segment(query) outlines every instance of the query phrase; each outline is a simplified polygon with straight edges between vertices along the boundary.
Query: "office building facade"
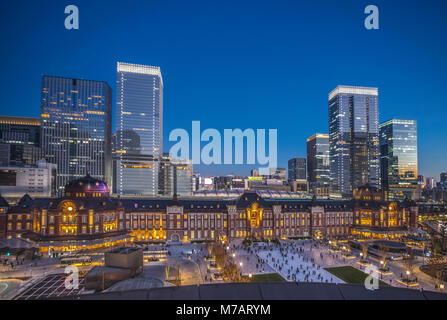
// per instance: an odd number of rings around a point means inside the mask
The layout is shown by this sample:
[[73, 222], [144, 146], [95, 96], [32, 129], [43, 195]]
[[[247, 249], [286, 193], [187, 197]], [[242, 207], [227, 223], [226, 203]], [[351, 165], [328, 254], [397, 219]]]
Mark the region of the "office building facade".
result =
[[23, 167], [14, 167], [10, 166], [4, 167], [0, 167], [0, 194], [4, 197], [10, 199], [19, 199], [26, 194], [32, 197], [37, 197], [39, 198], [56, 196], [56, 164], [48, 163], [44, 159], [37, 161], [36, 165]]
[[417, 134], [417, 122], [413, 120], [392, 119], [379, 125], [380, 137], [381, 165], [382, 183], [382, 188], [386, 193], [390, 200], [402, 200], [406, 198], [413, 199], [417, 199], [418, 183], [418, 157]]
[[163, 135], [163, 82], [160, 68], [148, 66], [123, 63], [118, 63], [117, 70], [117, 93], [116, 116], [116, 147], [114, 165], [114, 192], [119, 195], [158, 195], [159, 160], [163, 153], [162, 139]]
[[343, 86], [338, 86], [329, 95], [329, 135], [331, 186], [331, 194], [351, 199], [353, 189], [368, 184], [374, 187], [380, 187], [380, 160], [378, 118], [378, 88]]
[[440, 180], [441, 184], [447, 184], [447, 173], [441, 173], [440, 176]]
[[43, 158], [43, 152], [40, 146], [40, 118], [0, 116], [0, 148], [1, 152], [0, 157], [0, 165], [7, 166], [16, 166], [35, 165], [37, 161]]
[[329, 145], [329, 135], [325, 134], [316, 134], [307, 139], [307, 158], [308, 178], [310, 190], [318, 196], [329, 196], [330, 176]]
[[306, 159], [304, 158], [293, 158], [288, 161], [288, 179], [289, 181], [298, 180], [306, 180]]
[[50, 76], [44, 75], [42, 79], [41, 114], [41, 127], [42, 131], [41, 142], [45, 158], [49, 162], [57, 165], [56, 185], [58, 195], [63, 194], [65, 185], [68, 181], [85, 176], [87, 173], [96, 178], [110, 183], [111, 179], [111, 124], [112, 102], [112, 91], [107, 82]]
[[164, 196], [191, 196], [193, 189], [193, 165], [191, 160], [177, 159], [170, 159], [169, 154], [165, 154], [160, 159], [159, 184], [159, 195]]

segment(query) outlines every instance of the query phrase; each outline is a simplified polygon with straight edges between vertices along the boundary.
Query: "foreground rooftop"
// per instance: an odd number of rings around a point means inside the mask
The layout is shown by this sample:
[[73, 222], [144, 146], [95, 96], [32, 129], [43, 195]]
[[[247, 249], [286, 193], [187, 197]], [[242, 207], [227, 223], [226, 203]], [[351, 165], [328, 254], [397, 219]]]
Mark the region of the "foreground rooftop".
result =
[[61, 299], [80, 300], [447, 300], [447, 294], [435, 292], [392, 287], [383, 287], [373, 291], [366, 289], [363, 285], [341, 284], [317, 283], [290, 283], [245, 283], [211, 284], [188, 286], [155, 288], [151, 289], [101, 293], [90, 294], [73, 297], [65, 297]]

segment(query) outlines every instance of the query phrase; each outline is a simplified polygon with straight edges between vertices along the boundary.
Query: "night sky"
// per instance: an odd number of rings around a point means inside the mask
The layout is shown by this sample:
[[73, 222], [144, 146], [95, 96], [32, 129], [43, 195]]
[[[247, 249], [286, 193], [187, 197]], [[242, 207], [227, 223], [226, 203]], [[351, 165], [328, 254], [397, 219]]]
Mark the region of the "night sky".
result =
[[[191, 129], [191, 121], [200, 120], [202, 129], [215, 128], [222, 131], [227, 128], [278, 129], [278, 165], [286, 168], [288, 158], [306, 156], [306, 138], [317, 132], [328, 133], [328, 93], [339, 84], [378, 87], [380, 122], [393, 118], [416, 119], [418, 123], [420, 175], [439, 177], [439, 173], [447, 170], [447, 108], [445, 96], [447, 89], [447, 21], [447, 0], [358, 0], [346, 1], [301, 0], [215, 1], [129, 0], [125, 1], [37, 0], [10, 0], [1, 2], [0, 36], [1, 44], [0, 56], [1, 114], [40, 117], [40, 75], [45, 74], [105, 81], [116, 91], [116, 61], [161, 66], [164, 84], [164, 137], [165, 151], [169, 151], [168, 133], [175, 128]], [[196, 166], [195, 170], [205, 175], [224, 174], [247, 175], [253, 166]], [[380, 13], [380, 30], [365, 30], [364, 25], [364, 8], [371, 3], [379, 7]], [[72, 3], [80, 9], [80, 30], [66, 30], [64, 8]]]

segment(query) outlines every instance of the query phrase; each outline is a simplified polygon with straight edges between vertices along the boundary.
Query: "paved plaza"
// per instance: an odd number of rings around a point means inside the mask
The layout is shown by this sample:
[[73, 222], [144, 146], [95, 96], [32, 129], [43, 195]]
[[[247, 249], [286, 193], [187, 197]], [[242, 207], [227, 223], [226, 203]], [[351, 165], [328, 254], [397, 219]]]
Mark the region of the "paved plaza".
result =
[[[344, 282], [323, 269], [330, 267], [336, 267], [351, 266], [365, 273], [365, 267], [357, 263], [361, 260], [359, 251], [352, 249], [352, 259], [347, 259], [342, 252], [331, 252], [329, 245], [311, 240], [281, 240], [279, 246], [271, 243], [256, 242], [249, 247], [242, 245], [240, 241], [235, 241], [230, 244], [230, 255], [234, 255], [235, 262], [240, 266], [244, 275], [256, 274], [279, 273], [286, 281], [309, 282], [336, 283], [342, 283]], [[407, 286], [399, 281], [405, 276], [405, 268], [402, 261], [389, 261], [387, 265], [392, 274], [379, 275], [379, 279], [392, 286], [397, 287], [406, 288]], [[429, 276], [418, 269], [424, 263], [423, 258], [417, 257], [415, 263], [416, 266], [413, 272], [413, 277], [417, 279], [419, 285], [410, 288], [418, 290], [422, 290], [436, 291], [433, 281]], [[371, 255], [369, 255], [367, 259], [371, 264], [379, 267], [380, 263], [378, 258]]]
[[[327, 244], [311, 240], [282, 240], [277, 244], [265, 242], [255, 242], [249, 246], [243, 245], [241, 240], [236, 240], [224, 245], [227, 252], [241, 270], [242, 275], [246, 276], [250, 275], [278, 273], [288, 282], [329, 283], [344, 283], [343, 281], [325, 270], [325, 268], [351, 266], [364, 272], [366, 268], [359, 264], [361, 253], [353, 248], [351, 259], [347, 259], [342, 252], [332, 252]], [[180, 269], [181, 285], [195, 285], [224, 282], [216, 279], [213, 274], [218, 271], [209, 268], [212, 262], [206, 259], [209, 254], [206, 244], [178, 244], [149, 246], [149, 252], [164, 252], [165, 256], [159, 261], [148, 261], [144, 263], [144, 271], [139, 277], [115, 284], [109, 291], [116, 291], [138, 289], [146, 289], [173, 285], [172, 279], [176, 279], [176, 270]], [[80, 294], [84, 293], [82, 279], [80, 290], [65, 290], [63, 276], [63, 268], [58, 267], [57, 259], [46, 258], [33, 261], [26, 261], [22, 264], [18, 264], [14, 269], [4, 266], [5, 270], [0, 273], [0, 299], [9, 299], [18, 294], [17, 299], [41, 299]], [[402, 261], [389, 261], [387, 265], [392, 274], [380, 275], [380, 279], [391, 286], [405, 288], [404, 284], [399, 282], [405, 274], [405, 269]], [[433, 280], [418, 269], [424, 262], [420, 256], [416, 261], [416, 266], [413, 276], [417, 278], [419, 285], [411, 289], [435, 291]], [[376, 266], [380, 265], [378, 259], [370, 254], [367, 259], [370, 263]], [[93, 259], [98, 262], [102, 260], [103, 254], [97, 253]], [[169, 270], [169, 282], [166, 277], [167, 266]]]
[[317, 250], [311, 241], [297, 241], [289, 242], [283, 240], [279, 246], [271, 243], [256, 243], [247, 249], [242, 244], [233, 244], [232, 248], [234, 249], [231, 254], [235, 254], [235, 260], [241, 266], [243, 275], [254, 274], [279, 273], [286, 281], [307, 282], [342, 283], [344, 282], [323, 269], [324, 267], [336, 265], [337, 260], [330, 254], [325, 254], [320, 252], [316, 255], [314, 254]]

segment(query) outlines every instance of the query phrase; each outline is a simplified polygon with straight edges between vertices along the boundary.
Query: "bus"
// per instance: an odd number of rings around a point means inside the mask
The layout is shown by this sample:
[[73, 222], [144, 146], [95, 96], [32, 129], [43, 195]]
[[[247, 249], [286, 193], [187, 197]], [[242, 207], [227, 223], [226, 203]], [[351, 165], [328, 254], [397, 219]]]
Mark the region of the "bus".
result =
[[64, 265], [73, 265], [78, 266], [91, 265], [92, 261], [92, 258], [88, 256], [72, 256], [70, 257], [62, 258], [61, 260], [61, 264]]

